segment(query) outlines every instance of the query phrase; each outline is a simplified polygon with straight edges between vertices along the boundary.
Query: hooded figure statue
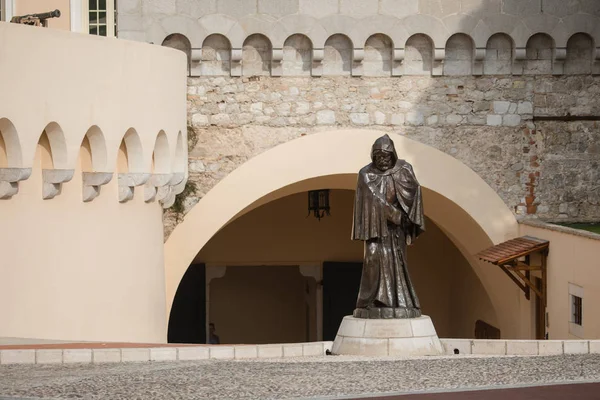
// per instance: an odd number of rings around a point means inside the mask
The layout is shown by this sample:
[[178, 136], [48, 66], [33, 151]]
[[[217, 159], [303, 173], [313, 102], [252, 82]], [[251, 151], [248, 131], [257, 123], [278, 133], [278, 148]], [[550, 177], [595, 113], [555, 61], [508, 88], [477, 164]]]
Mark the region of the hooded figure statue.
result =
[[397, 157], [393, 141], [386, 134], [376, 140], [372, 147], [371, 158], [373, 162], [361, 169], [359, 173], [355, 200], [352, 239], [365, 241], [365, 254], [360, 287], [354, 317], [359, 318], [415, 318], [421, 315], [420, 305], [408, 273], [406, 257], [407, 245], [411, 244], [424, 230], [424, 220], [421, 188], [409, 163]]

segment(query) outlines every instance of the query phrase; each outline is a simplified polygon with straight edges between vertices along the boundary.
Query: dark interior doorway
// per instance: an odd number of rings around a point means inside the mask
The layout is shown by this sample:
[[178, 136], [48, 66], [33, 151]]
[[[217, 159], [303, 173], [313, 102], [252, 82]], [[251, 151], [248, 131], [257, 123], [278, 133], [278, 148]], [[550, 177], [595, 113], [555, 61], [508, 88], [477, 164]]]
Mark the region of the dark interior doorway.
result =
[[174, 299], [170, 314], [168, 328], [168, 335], [167, 339], [169, 343], [197, 343], [201, 344], [206, 343], [206, 306], [205, 283], [205, 264], [192, 264], [185, 273], [180, 283]]
[[344, 316], [351, 315], [355, 307], [359, 289], [362, 270], [362, 263], [330, 262], [323, 262], [323, 340], [328, 341], [334, 340], [338, 329]]

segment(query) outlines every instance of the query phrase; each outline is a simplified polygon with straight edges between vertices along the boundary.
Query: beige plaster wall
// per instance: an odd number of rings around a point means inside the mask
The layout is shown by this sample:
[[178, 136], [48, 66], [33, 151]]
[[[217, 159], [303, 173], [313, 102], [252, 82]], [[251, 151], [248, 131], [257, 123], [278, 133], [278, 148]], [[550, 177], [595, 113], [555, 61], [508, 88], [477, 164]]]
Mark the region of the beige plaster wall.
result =
[[[319, 221], [312, 216], [307, 217], [307, 193], [298, 193], [275, 200], [249, 212], [232, 222], [215, 235], [198, 254], [195, 261], [218, 265], [253, 266], [270, 265], [274, 268], [290, 269], [287, 265], [300, 264], [312, 264], [321, 265], [324, 261], [363, 262], [363, 242], [350, 240], [354, 190], [332, 190], [330, 194], [331, 215]], [[440, 337], [473, 337], [475, 321], [481, 319], [492, 324], [496, 323], [496, 316], [491, 302], [483, 286], [467, 261], [449, 239], [429, 218], [426, 232], [409, 250], [409, 269], [425, 313], [431, 316]], [[244, 316], [257, 314], [250, 304], [263, 304], [266, 300], [277, 296], [275, 291], [283, 289], [279, 286], [269, 291], [252, 290], [249, 286], [265, 286], [260, 276], [245, 275], [245, 285], [236, 284], [233, 278], [230, 286], [225, 287], [231, 267], [228, 267], [224, 278], [213, 280], [210, 287], [210, 320], [218, 324], [219, 330], [231, 343], [244, 341], [248, 343], [270, 329], [283, 335], [278, 339], [289, 338], [301, 342], [306, 326], [297, 323], [306, 319], [304, 309], [297, 306], [297, 314], [287, 316], [295, 323], [283, 324], [291, 328], [285, 332], [280, 329], [280, 317], [262, 320], [259, 326], [255, 326], [251, 320], [234, 317], [236, 308], [242, 308]], [[298, 292], [300, 305], [304, 303], [302, 286]], [[255, 299], [250, 299], [244, 293], [251, 291]], [[290, 281], [289, 291], [294, 291], [292, 284], [298, 281]], [[223, 286], [215, 291], [214, 284]], [[286, 286], [285, 281], [277, 284]], [[233, 297], [227, 299], [225, 293]], [[242, 273], [236, 270], [233, 275]]]
[[[600, 235], [588, 234], [582, 235], [580, 231], [548, 225], [541, 224], [537, 226], [526, 224], [520, 224], [521, 235], [529, 235], [550, 241], [550, 248], [547, 262], [548, 270], [547, 286], [548, 290], [547, 301], [549, 339], [575, 339], [579, 337], [587, 339], [600, 339], [600, 319], [598, 315], [597, 306], [600, 302]], [[571, 319], [571, 308], [569, 292], [569, 283], [582, 287], [584, 291], [583, 304], [583, 334], [576, 336], [569, 332], [569, 323]]]
[[63, 30], [70, 30], [70, 0], [15, 0], [14, 3], [15, 7], [14, 12], [15, 17], [16, 16], [37, 13], [44, 13], [52, 11], [56, 9], [60, 10], [61, 14], [59, 18], [48, 19], [48, 28]]
[[20, 191], [15, 199], [0, 202], [0, 219], [3, 227], [0, 231], [0, 246], [2, 257], [0, 270], [0, 336], [69, 340], [164, 342], [166, 338], [161, 207], [155, 203], [145, 203], [139, 194], [130, 202], [124, 204], [117, 202], [118, 188], [116, 180], [103, 187], [101, 196], [88, 203], [81, 202], [82, 181], [79, 168], [72, 182], [65, 184], [61, 194], [52, 200], [41, 200], [42, 181], [40, 168], [36, 167], [28, 180], [20, 184]]
[[[176, 51], [142, 44], [0, 22], [0, 86], [7, 95], [0, 97], [0, 130], [6, 154], [0, 160], [0, 211], [0, 336], [71, 340], [165, 342], [166, 332], [162, 208], [157, 201], [145, 199], [145, 187], [136, 187], [132, 200], [120, 202], [121, 180], [114, 174], [118, 150], [126, 132], [131, 128], [137, 132], [126, 139], [129, 170], [153, 178], [152, 159], [159, 132], [165, 131], [168, 144], [160, 149], [167, 173], [186, 172], [185, 57]], [[113, 179], [99, 184], [100, 194], [91, 201], [83, 202], [83, 180], [81, 164], [89, 171], [104, 173]], [[48, 199], [42, 199], [57, 176], [62, 181]], [[86, 132], [96, 133], [85, 141]], [[31, 54], [41, 61], [31, 63]]]

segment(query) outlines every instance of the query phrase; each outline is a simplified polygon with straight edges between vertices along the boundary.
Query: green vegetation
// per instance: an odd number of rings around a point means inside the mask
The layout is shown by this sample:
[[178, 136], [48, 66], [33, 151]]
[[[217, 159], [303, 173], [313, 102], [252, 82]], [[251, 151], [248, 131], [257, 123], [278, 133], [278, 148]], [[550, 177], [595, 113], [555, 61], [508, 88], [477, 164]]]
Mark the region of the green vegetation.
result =
[[562, 225], [571, 228], [576, 229], [583, 230], [595, 233], [600, 234], [600, 223], [573, 223], [571, 224], [560, 224]]
[[[184, 189], [181, 193], [177, 195], [173, 204], [169, 209], [173, 213], [175, 214], [175, 218], [176, 222], [180, 222], [183, 218], [185, 210], [184, 209], [184, 203], [188, 197], [193, 196], [197, 193], [197, 185], [192, 181], [188, 179]], [[188, 152], [192, 150], [196, 145], [198, 141], [198, 137], [197, 134], [192, 126], [188, 125], [187, 129], [188, 147]]]

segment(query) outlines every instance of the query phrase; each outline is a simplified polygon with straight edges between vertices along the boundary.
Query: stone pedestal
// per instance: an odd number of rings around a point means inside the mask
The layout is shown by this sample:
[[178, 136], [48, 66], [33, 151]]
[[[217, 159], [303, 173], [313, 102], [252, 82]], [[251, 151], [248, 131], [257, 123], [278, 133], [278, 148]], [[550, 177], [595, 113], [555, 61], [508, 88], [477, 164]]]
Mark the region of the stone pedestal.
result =
[[412, 356], [439, 355], [443, 354], [443, 347], [437, 335], [431, 319], [427, 316], [405, 319], [364, 319], [346, 316], [341, 324], [332, 347], [332, 353], [338, 355], [392, 356]]

